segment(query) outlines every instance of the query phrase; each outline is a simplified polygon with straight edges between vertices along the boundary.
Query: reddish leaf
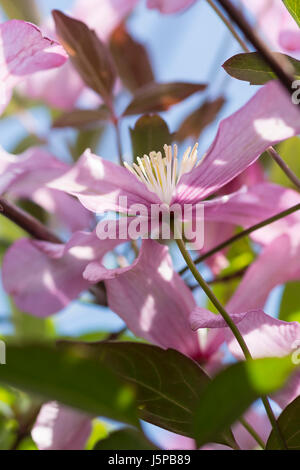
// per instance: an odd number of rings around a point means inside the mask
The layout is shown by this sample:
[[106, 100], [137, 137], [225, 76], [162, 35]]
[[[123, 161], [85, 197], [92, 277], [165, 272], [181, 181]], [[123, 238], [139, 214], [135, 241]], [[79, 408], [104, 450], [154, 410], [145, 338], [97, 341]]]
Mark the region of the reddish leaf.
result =
[[126, 29], [125, 25], [121, 24], [113, 33], [110, 40], [110, 49], [115, 61], [116, 66], [123, 83], [129, 90], [133, 92], [145, 85], [154, 81], [154, 77], [148, 53], [144, 46], [132, 38]]
[[224, 97], [220, 97], [212, 101], [206, 101], [197, 109], [188, 116], [182, 123], [177, 133], [176, 138], [180, 142], [184, 140], [189, 137], [192, 137], [197, 139], [204, 129], [206, 127], [214, 121], [221, 109], [225, 103]]
[[152, 83], [143, 87], [136, 92], [132, 101], [124, 112], [124, 115], [132, 115], [153, 112], [159, 112], [167, 110], [172, 106], [184, 100], [193, 94], [202, 91], [206, 88], [206, 84], [199, 84], [180, 82], [173, 82], [171, 83]]
[[116, 74], [113, 62], [109, 51], [93, 30], [91, 30], [82, 22], [69, 17], [56, 9], [53, 13], [56, 26], [57, 36], [69, 55], [71, 60], [84, 82], [104, 99], [106, 103], [110, 103], [112, 92], [116, 78]]
[[96, 110], [80, 110], [80, 109], [65, 113], [60, 116], [55, 120], [53, 124], [53, 128], [59, 128], [72, 127], [80, 129], [90, 127], [96, 124], [100, 121], [104, 121], [110, 119], [110, 114], [109, 110], [106, 106], [102, 106], [102, 107]]

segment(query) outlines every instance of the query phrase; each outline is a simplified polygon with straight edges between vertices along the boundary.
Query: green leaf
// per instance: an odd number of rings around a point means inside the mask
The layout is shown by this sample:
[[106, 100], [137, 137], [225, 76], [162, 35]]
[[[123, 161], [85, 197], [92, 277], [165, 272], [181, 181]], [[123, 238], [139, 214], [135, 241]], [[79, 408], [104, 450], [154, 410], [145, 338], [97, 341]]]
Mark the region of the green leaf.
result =
[[123, 114], [125, 116], [147, 113], [166, 111], [171, 107], [181, 102], [195, 93], [205, 90], [206, 86], [207, 85], [182, 82], [174, 82], [170, 83], [151, 83], [137, 90], [131, 102]]
[[140, 414], [140, 418], [174, 432], [191, 437], [191, 427], [194, 404], [200, 395], [202, 389], [209, 381], [208, 377], [196, 363], [174, 350], [163, 350], [155, 346], [135, 343], [104, 343], [97, 348], [104, 362], [121, 377], [137, 387], [137, 395]]
[[57, 36], [69, 55], [72, 63], [77, 70], [84, 82], [97, 93], [99, 94], [108, 105], [111, 103], [113, 89], [116, 78], [116, 74], [113, 62], [109, 51], [105, 44], [101, 41], [95, 32], [87, 27], [84, 23], [67, 16], [58, 10], [53, 10], [53, 16], [56, 26]]
[[300, 5], [299, 0], [282, 0], [288, 10], [299, 26], [300, 26]]
[[300, 287], [300, 282], [297, 281], [287, 283], [284, 289], [281, 301], [279, 319], [286, 321], [291, 321], [291, 318], [296, 315], [300, 314], [299, 295]]
[[8, 419], [0, 415], [0, 451], [3, 450], [9, 450], [15, 442], [16, 434], [18, 428], [18, 424], [16, 420], [14, 419]]
[[196, 439], [199, 446], [209, 442], [215, 442], [215, 438], [225, 429], [227, 429], [240, 418], [253, 402], [260, 397], [274, 392], [283, 386], [291, 373], [296, 368], [289, 356], [284, 358], [269, 358], [237, 363], [229, 367], [217, 375], [202, 392], [198, 400], [198, 404], [194, 419], [194, 427]]
[[[269, 66], [260, 55], [259, 53], [242, 53], [234, 56], [227, 60], [223, 65], [223, 67], [228, 74], [233, 77], [240, 80], [249, 82], [252, 85], [261, 85], [266, 83], [269, 81], [277, 78]], [[300, 61], [281, 53], [274, 53], [277, 57], [277, 58], [282, 60], [284, 58], [290, 63], [291, 67], [294, 71], [295, 79], [300, 79]]]
[[[148, 422], [173, 432], [193, 438], [194, 437], [193, 426], [195, 407], [199, 400], [203, 390], [211, 380], [196, 362], [174, 350], [164, 350], [152, 345], [136, 343], [111, 342], [113, 343], [104, 343], [95, 347], [105, 364], [112, 368], [120, 377], [136, 387], [140, 418]], [[234, 440], [231, 432], [226, 432], [216, 438], [216, 442], [231, 445]]]
[[73, 159], [76, 162], [88, 147], [93, 152], [95, 152], [102, 136], [103, 135], [104, 127], [99, 127], [99, 126], [95, 129], [83, 129], [79, 131], [75, 143], [72, 145], [70, 145], [69, 149]]
[[136, 424], [135, 412], [133, 400], [133, 388], [116, 378], [112, 372], [94, 357], [89, 357], [85, 349], [68, 346], [62, 346], [60, 350], [45, 345], [35, 346], [27, 345], [19, 346], [7, 344], [7, 364], [0, 367], [0, 382], [7, 384], [41, 397], [45, 400], [55, 400], [72, 407], [77, 408], [94, 415], [99, 415], [133, 424]]
[[194, 139], [198, 139], [200, 135], [206, 127], [214, 121], [225, 103], [225, 97], [220, 97], [212, 101], [206, 101], [197, 109], [184, 119], [176, 135], [176, 139], [180, 142], [184, 140], [189, 137], [193, 137]]
[[[295, 174], [300, 178], [300, 160], [298, 157], [300, 154], [300, 137], [292, 137], [277, 145], [276, 149], [279, 154], [284, 161]], [[274, 183], [289, 187], [294, 189], [294, 185], [281, 169], [276, 162], [272, 160], [271, 162], [270, 175], [270, 180]]]
[[[300, 397], [297, 398], [283, 410], [277, 421], [286, 443], [289, 450], [300, 450]], [[278, 450], [282, 449], [278, 441], [276, 433], [272, 431], [269, 437], [266, 448], [268, 450]]]
[[64, 113], [56, 119], [53, 123], [53, 128], [61, 128], [70, 127], [79, 129], [97, 125], [101, 121], [106, 121], [110, 119], [110, 112], [106, 106], [102, 106], [102, 107], [96, 110], [83, 110], [79, 109]]
[[146, 438], [142, 433], [133, 429], [123, 429], [114, 432], [107, 438], [98, 442], [94, 448], [94, 450], [155, 450], [155, 447]]
[[159, 151], [163, 152], [163, 148], [165, 144], [170, 145], [172, 142], [172, 136], [166, 122], [158, 115], [145, 115], [137, 120], [134, 128], [129, 130], [130, 131], [134, 161], [138, 156], [149, 155], [153, 151]]
[[121, 24], [112, 34], [110, 40], [110, 49], [116, 65], [118, 72], [123, 83], [131, 92], [134, 92], [141, 87], [154, 81], [154, 76], [148, 53], [145, 47], [131, 37], [126, 28], [125, 24]]
[[38, 10], [35, 0], [0, 0], [0, 5], [6, 14], [10, 19], [16, 19], [25, 20], [33, 23], [38, 24], [40, 16]]

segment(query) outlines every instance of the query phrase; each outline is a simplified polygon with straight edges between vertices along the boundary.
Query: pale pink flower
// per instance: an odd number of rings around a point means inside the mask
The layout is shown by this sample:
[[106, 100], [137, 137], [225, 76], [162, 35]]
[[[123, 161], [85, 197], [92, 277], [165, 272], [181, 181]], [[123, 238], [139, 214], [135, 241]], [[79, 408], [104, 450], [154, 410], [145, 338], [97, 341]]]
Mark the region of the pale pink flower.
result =
[[[141, 204], [145, 207], [150, 218], [152, 204], [162, 205], [166, 210], [176, 203], [184, 209], [185, 204], [195, 205], [202, 202], [207, 220], [216, 212], [222, 212], [225, 202], [231, 200], [227, 196], [206, 201], [204, 200], [215, 193], [255, 162], [269, 146], [294, 135], [300, 133], [300, 115], [297, 107], [292, 104], [289, 98], [277, 82], [271, 82], [261, 88], [257, 93], [245, 106], [221, 123], [216, 138], [199, 165], [197, 158], [197, 146], [187, 150], [180, 165], [177, 158], [177, 149], [165, 148], [166, 158], [155, 152], [138, 160], [138, 164], [132, 168], [128, 165], [124, 168], [96, 156], [87, 150], [73, 168], [61, 178], [50, 183], [51, 187], [65, 191], [77, 197], [87, 209], [97, 213], [112, 211], [130, 214], [131, 206]], [[194, 211], [184, 219], [184, 221], [193, 220], [195, 215]], [[257, 206], [256, 213], [260, 210]]]
[[[294, 353], [300, 342], [300, 324], [297, 322], [287, 322], [276, 319], [266, 314], [261, 310], [251, 310], [244, 313], [232, 313], [231, 317], [236, 324], [248, 347], [253, 358], [272, 357], [283, 357]], [[190, 320], [193, 331], [204, 328], [220, 329], [224, 331], [226, 341], [231, 352], [236, 358], [240, 360], [244, 359], [244, 355], [237, 341], [223, 319], [221, 315], [216, 315], [203, 308], [196, 307], [191, 314]], [[286, 387], [276, 394], [273, 398], [284, 408], [300, 394], [300, 375], [298, 371], [292, 378]], [[255, 297], [254, 290], [250, 294]]]
[[88, 439], [92, 431], [91, 418], [85, 414], [62, 405], [56, 402], [50, 402], [43, 405], [32, 430], [32, 437], [39, 450], [84, 450]]
[[293, 55], [299, 53], [300, 49], [300, 32], [299, 27], [284, 5], [282, 1], [274, 0], [242, 0], [243, 4], [254, 14], [258, 26], [269, 41], [272, 48], [276, 51], [287, 53]]
[[24, 21], [16, 20], [11, 20], [0, 24], [0, 114], [4, 111], [11, 98], [12, 92], [14, 87], [28, 76], [40, 71], [59, 67], [65, 63], [67, 59], [67, 55], [63, 48], [57, 43], [43, 36], [38, 27]]
[[[100, 104], [100, 98], [92, 91], [86, 87], [81, 78], [69, 61], [61, 69], [54, 71], [43, 72], [27, 80], [20, 89], [22, 93], [34, 99], [40, 99], [51, 106], [59, 109], [68, 110], [73, 110], [81, 97], [85, 96], [93, 107]], [[100, 39], [106, 42], [113, 31], [133, 9], [137, 3], [137, 0], [77, 0], [71, 12], [71, 16], [86, 23], [90, 28], [95, 30]], [[44, 26], [45, 30], [53, 37], [55, 37], [55, 26], [52, 18], [49, 18]]]
[[161, 13], [168, 14], [175, 13], [185, 9], [192, 5], [197, 1], [195, 0], [147, 0], [147, 4], [148, 8], [153, 9], [158, 9]]
[[32, 201], [56, 217], [58, 221], [71, 230], [71, 232], [82, 229], [86, 229], [91, 226], [93, 219], [93, 215], [89, 212], [73, 198], [66, 194], [47, 187], [46, 184], [52, 179], [63, 175], [70, 167], [66, 164], [60, 161], [47, 151], [39, 147], [33, 147], [20, 155], [13, 155], [8, 153], [0, 147], [0, 195], [5, 194], [5, 198], [13, 198], [27, 199]]

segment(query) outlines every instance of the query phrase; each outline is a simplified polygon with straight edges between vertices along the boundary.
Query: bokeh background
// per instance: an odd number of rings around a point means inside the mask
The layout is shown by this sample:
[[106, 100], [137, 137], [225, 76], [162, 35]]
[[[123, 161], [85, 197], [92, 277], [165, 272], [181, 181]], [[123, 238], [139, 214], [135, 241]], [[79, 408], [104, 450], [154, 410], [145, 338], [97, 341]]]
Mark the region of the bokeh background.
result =
[[[204, 94], [197, 95], [174, 107], [166, 113], [161, 113], [171, 130], [175, 131], [182, 120], [207, 97], [215, 98], [221, 95], [226, 97], [226, 103], [214, 124], [208, 127], [200, 137], [200, 155], [205, 152], [215, 135], [219, 121], [239, 108], [256, 92], [257, 88], [231, 78], [222, 69], [223, 62], [241, 49], [220, 20], [205, 1], [200, 1], [183, 13], [172, 15], [164, 15], [146, 8], [145, 1], [141, 0], [139, 4], [128, 20], [128, 29], [135, 38], [146, 46], [151, 58], [157, 81], [177, 81], [206, 82], [210, 85]], [[48, 147], [57, 157], [70, 162], [68, 146], [75, 138], [75, 133], [71, 130], [52, 130], [50, 116], [45, 107], [37, 106], [17, 116], [9, 116], [0, 120], [0, 143], [8, 152], [14, 152], [32, 132], [41, 139], [46, 136], [49, 142]], [[49, 327], [66, 336], [77, 336], [119, 331], [124, 325], [122, 321], [109, 309], [96, 306], [89, 302], [89, 297], [85, 296], [49, 320]], [[109, 124], [104, 130], [98, 145], [97, 153], [103, 157], [117, 162], [117, 151], [114, 130]], [[15, 325], [10, 304], [2, 289], [0, 289], [0, 336], [14, 334]], [[68, 12], [72, 5], [72, 0], [36, 0], [44, 19], [51, 14], [51, 10], [56, 8]], [[129, 130], [138, 118], [125, 118], [122, 124], [122, 144], [125, 158], [130, 160], [132, 153]], [[272, 315], [277, 315], [283, 288], [278, 287], [271, 294], [265, 308], [266, 312]], [[118, 103], [122, 109], [129, 99], [129, 95], [124, 91]], [[0, 222], [0, 236], [10, 228], [1, 217]], [[174, 249], [173, 255], [175, 265], [179, 268], [184, 265]], [[198, 303], [204, 305], [205, 299], [197, 292]], [[4, 12], [0, 10], [0, 21], [6, 20]], [[153, 437], [158, 435], [148, 427]]]

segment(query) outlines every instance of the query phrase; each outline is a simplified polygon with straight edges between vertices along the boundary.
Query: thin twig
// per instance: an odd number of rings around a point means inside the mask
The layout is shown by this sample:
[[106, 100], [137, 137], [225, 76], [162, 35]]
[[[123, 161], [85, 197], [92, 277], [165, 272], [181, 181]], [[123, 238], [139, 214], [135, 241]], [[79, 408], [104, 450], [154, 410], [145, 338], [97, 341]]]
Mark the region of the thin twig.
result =
[[[35, 239], [61, 245], [63, 241], [35, 218], [15, 205], [9, 202], [1, 196], [0, 199], [0, 214], [1, 214], [21, 228]], [[104, 283], [100, 283], [96, 286], [92, 286], [89, 290], [96, 298], [98, 304], [105, 306], [107, 305], [106, 293]]]
[[298, 190], [300, 190], [300, 180], [296, 175], [289, 167], [286, 163], [280, 156], [277, 152], [273, 147], [271, 147], [266, 151], [280, 167], [293, 184], [297, 187]]
[[260, 54], [276, 75], [284, 87], [291, 96], [294, 92], [293, 87], [294, 78], [290, 71], [290, 65], [288, 62], [286, 68], [284, 67], [281, 59], [279, 60], [271, 51], [251, 27], [241, 11], [233, 5], [230, 0], [216, 0], [223, 8], [227, 13], [231, 19], [240, 29], [248, 40]]
[[[283, 218], [299, 210], [300, 210], [300, 203], [288, 209], [281, 212], [272, 217], [268, 218], [261, 222], [252, 226], [247, 229], [240, 232], [215, 247], [196, 259], [194, 262], [196, 264], [200, 263], [237, 241], [245, 237], [255, 231], [266, 226]], [[178, 274], [183, 275], [189, 268], [185, 267]]]

